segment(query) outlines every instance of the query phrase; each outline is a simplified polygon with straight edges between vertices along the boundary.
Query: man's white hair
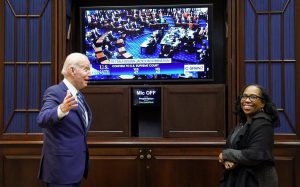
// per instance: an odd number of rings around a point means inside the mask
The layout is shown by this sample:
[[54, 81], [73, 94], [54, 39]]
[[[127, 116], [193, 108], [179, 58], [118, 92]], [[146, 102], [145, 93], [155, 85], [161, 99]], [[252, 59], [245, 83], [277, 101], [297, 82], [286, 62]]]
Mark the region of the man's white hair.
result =
[[74, 52], [76, 53], [72, 53], [67, 56], [65, 61], [63, 65], [63, 67], [61, 73], [64, 77], [65, 76], [68, 74], [68, 68], [74, 66], [78, 66], [76, 67], [80, 66], [81, 63], [85, 61], [89, 61], [87, 57], [87, 56], [83, 55], [85, 54]]

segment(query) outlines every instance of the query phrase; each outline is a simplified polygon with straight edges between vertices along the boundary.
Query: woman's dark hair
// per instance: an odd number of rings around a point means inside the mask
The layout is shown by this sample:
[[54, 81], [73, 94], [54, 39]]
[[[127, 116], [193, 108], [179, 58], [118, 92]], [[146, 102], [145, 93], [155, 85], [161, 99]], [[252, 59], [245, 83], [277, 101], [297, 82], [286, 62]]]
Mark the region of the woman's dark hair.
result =
[[257, 84], [250, 84], [243, 87], [243, 88], [240, 93], [240, 94], [237, 98], [235, 105], [235, 110], [236, 115], [240, 118], [240, 122], [244, 124], [247, 120], [246, 116], [244, 112], [241, 107], [241, 97], [243, 94], [246, 88], [250, 86], [254, 86], [260, 89], [261, 93], [261, 96], [265, 104], [263, 111], [270, 117], [272, 121], [274, 126], [279, 126], [279, 117], [278, 112], [274, 103], [273, 103], [271, 98], [267, 92], [266, 89], [261, 86]]

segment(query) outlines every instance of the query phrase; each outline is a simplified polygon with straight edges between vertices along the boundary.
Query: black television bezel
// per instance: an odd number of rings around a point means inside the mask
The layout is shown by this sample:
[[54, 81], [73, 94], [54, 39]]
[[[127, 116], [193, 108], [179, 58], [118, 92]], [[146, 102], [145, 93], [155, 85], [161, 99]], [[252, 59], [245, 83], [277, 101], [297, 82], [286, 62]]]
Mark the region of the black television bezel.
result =
[[188, 3], [186, 4], [182, 4], [156, 5], [152, 4], [146, 5], [141, 5], [111, 6], [103, 6], [99, 5], [85, 6], [79, 6], [80, 27], [79, 31], [80, 43], [80, 51], [85, 54], [84, 43], [84, 34], [83, 29], [84, 31], [83, 18], [83, 10], [110, 9], [136, 9], [149, 8], [147, 9], [154, 8], [175, 8], [208, 7], [208, 12], [209, 22], [208, 20], [209, 27], [208, 34], [210, 37], [209, 41], [211, 60], [211, 68], [210, 72], [212, 77], [207, 79], [196, 78], [190, 79], [192, 78], [180, 79], [139, 79], [141, 80], [133, 79], [117, 79], [99, 80], [95, 80], [89, 81], [88, 85], [119, 85], [130, 84], [134, 85], [168, 84], [199, 84], [204, 84], [206, 83], [211, 84], [218, 83], [215, 78], [216, 77], [215, 72], [216, 74], [215, 67], [216, 65], [214, 53], [214, 39], [213, 35], [214, 35], [213, 31], [214, 23], [214, 3]]

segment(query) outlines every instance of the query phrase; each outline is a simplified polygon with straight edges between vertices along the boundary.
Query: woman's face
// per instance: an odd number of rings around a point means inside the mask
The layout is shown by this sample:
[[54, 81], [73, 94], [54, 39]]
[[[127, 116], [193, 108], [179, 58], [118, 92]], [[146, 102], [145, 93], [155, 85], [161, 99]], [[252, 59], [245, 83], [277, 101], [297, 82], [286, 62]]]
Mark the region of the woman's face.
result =
[[252, 116], [252, 115], [258, 111], [262, 110], [265, 104], [261, 94], [261, 90], [257, 87], [253, 85], [249, 86], [244, 90], [244, 91], [241, 97], [241, 107], [247, 118], [248, 121]]

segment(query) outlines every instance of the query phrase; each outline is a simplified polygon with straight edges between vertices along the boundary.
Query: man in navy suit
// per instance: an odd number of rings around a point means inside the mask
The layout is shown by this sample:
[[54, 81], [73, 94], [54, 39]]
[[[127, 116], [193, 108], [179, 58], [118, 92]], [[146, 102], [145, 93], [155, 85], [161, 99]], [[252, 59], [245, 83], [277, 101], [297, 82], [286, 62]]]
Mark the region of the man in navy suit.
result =
[[87, 57], [80, 53], [73, 53], [68, 55], [63, 65], [62, 74], [65, 78], [57, 85], [51, 86], [45, 91], [40, 112], [37, 118], [37, 122], [40, 127], [43, 128], [44, 137], [44, 141], [38, 178], [44, 182], [46, 187], [78, 187], [82, 178], [87, 176], [89, 155], [88, 152], [87, 140], [86, 140], [88, 129], [90, 128], [92, 119], [91, 111], [83, 96], [79, 91], [87, 86], [87, 84], [90, 74], [90, 63]]

